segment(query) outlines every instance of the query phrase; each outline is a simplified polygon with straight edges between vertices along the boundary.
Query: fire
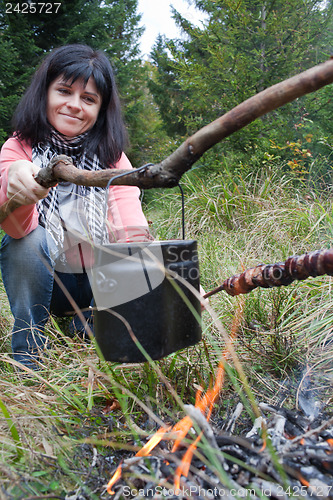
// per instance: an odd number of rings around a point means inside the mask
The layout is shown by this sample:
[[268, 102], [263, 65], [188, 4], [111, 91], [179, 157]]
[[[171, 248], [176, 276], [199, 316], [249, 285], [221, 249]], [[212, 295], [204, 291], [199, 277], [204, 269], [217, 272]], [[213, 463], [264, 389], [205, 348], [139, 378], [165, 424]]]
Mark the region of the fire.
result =
[[[195, 408], [198, 408], [208, 421], [209, 420], [215, 403], [221, 391], [223, 385], [225, 372], [225, 363], [230, 354], [229, 350], [225, 349], [222, 354], [222, 356], [218, 366], [215, 382], [213, 387], [208, 389], [206, 393], [202, 396], [202, 390], [198, 390], [196, 397]], [[180, 464], [177, 468], [175, 474], [174, 484], [176, 488], [180, 488], [180, 481], [181, 475], [187, 477], [190, 467], [193, 455], [202, 436], [201, 432], [196, 439], [187, 450]], [[192, 420], [188, 415], [174, 426], [173, 431], [178, 432], [178, 436], [171, 451], [173, 452], [177, 450], [182, 441], [188, 433], [193, 424]], [[242, 308], [239, 308], [232, 324], [230, 340], [232, 342], [235, 337], [239, 327], [242, 315]]]
[[300, 474], [299, 479], [303, 486], [305, 486], [309, 488], [311, 486], [309, 482], [302, 476]]
[[171, 429], [171, 426], [170, 426], [166, 428], [160, 428], [144, 446], [137, 452], [135, 456], [140, 457], [144, 456], [148, 456], [152, 450], [156, 447], [163, 438], [167, 432]]
[[173, 427], [173, 431], [177, 434], [178, 437], [175, 441], [171, 451], [172, 453], [176, 451], [181, 443], [187, 435], [193, 424], [193, 423], [189, 416], [186, 416], [179, 422]]
[[107, 491], [110, 495], [114, 495], [115, 493], [116, 492], [112, 491], [112, 488], [115, 484], [121, 477], [122, 471], [122, 461], [117, 468], [114, 474], [110, 480], [107, 486]]
[[[140, 457], [149, 455], [152, 449], [154, 449], [163, 438], [167, 432], [171, 429], [171, 426], [164, 428], [160, 428], [144, 446], [137, 452], [135, 456]], [[117, 468], [115, 472], [109, 482], [107, 486], [107, 491], [110, 495], [114, 495], [115, 493], [111, 488], [115, 485], [118, 480], [120, 480], [122, 473], [122, 462]]]
[[[326, 443], [329, 445], [330, 449], [326, 451], [327, 456], [328, 455], [332, 455], [333, 453], [333, 439], [331, 438], [330, 438], [326, 440]], [[332, 464], [328, 462], [324, 461], [323, 460], [323, 464], [326, 469], [331, 470], [332, 466]]]
[[176, 489], [180, 489], [180, 479], [182, 475], [186, 477], [187, 477], [190, 467], [192, 460], [192, 458], [197, 446], [197, 444], [200, 440], [202, 436], [201, 432], [196, 439], [190, 446], [186, 452], [180, 464], [177, 468], [175, 472], [174, 481], [174, 485]]
[[[225, 373], [225, 364], [230, 356], [230, 348], [238, 330], [242, 317], [242, 307], [240, 307], [236, 313], [232, 324], [229, 348], [223, 351], [218, 367], [214, 385], [203, 394], [202, 388], [198, 390], [196, 395], [195, 408], [199, 409], [208, 421], [210, 418], [215, 403], [221, 391], [223, 385]], [[177, 435], [172, 448], [171, 452], [175, 452], [183, 441], [193, 425], [193, 420], [188, 416], [186, 416], [172, 427], [161, 427], [144, 446], [139, 450], [135, 456], [139, 457], [148, 456], [151, 452], [167, 434], [171, 430], [172, 436]], [[201, 432], [192, 444], [188, 448], [175, 472], [174, 483], [175, 487], [179, 490], [180, 484], [181, 476], [187, 477], [194, 453], [202, 436]], [[109, 494], [113, 495], [115, 493], [110, 489], [121, 477], [122, 466], [119, 466], [108, 484], [107, 490]]]

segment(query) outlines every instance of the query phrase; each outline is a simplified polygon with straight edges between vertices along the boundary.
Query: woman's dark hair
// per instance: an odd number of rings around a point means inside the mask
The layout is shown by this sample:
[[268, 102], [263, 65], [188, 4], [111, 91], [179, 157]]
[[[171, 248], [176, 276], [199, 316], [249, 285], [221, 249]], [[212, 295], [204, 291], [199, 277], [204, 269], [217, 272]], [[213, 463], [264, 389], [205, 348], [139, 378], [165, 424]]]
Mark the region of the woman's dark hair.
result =
[[91, 76], [93, 77], [97, 88], [102, 98], [102, 105], [96, 122], [85, 138], [84, 146], [90, 154], [97, 154], [102, 164], [106, 167], [118, 161], [126, 144], [127, 136], [121, 111], [121, 107], [114, 76], [110, 62], [104, 53], [94, 50], [89, 46], [78, 44], [61, 46], [48, 54], [36, 72], [29, 87], [19, 103], [13, 118], [14, 129], [20, 139], [29, 141], [32, 145], [46, 141], [50, 134], [52, 127], [47, 119], [46, 112], [48, 87], [55, 79], [61, 75], [71, 84], [80, 79], [86, 84]]

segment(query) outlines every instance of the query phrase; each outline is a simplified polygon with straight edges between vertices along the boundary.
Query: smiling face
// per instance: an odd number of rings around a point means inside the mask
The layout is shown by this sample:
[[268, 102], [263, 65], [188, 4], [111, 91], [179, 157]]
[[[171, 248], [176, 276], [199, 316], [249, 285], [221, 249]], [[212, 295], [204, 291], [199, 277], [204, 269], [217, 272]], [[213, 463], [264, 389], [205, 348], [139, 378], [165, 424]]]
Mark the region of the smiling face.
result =
[[98, 91], [94, 80], [91, 76], [85, 86], [83, 80], [76, 80], [74, 83], [66, 82], [61, 75], [51, 83], [48, 89], [47, 96], [47, 118], [50, 124], [60, 133], [69, 138], [73, 138], [91, 129], [94, 125], [96, 121], [101, 107], [102, 101], [101, 95]]

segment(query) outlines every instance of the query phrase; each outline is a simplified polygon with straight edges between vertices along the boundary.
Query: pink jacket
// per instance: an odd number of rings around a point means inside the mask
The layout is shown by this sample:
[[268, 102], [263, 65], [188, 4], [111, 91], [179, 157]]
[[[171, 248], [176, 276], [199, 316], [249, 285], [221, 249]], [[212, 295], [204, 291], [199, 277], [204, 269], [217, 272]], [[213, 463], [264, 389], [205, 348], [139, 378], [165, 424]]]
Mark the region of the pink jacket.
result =
[[[131, 186], [111, 186], [109, 191], [108, 206], [108, 220], [112, 235], [112, 240], [120, 242], [146, 240], [148, 236], [148, 225], [145, 217], [143, 213], [139, 197], [140, 193], [139, 188]], [[8, 200], [7, 195], [8, 171], [9, 167], [14, 161], [23, 159], [31, 161], [31, 147], [25, 142], [21, 143], [13, 137], [6, 141], [1, 150], [0, 157], [0, 206]], [[18, 207], [10, 216], [5, 219], [1, 225], [2, 229], [10, 236], [17, 239], [22, 237], [28, 234], [36, 228], [38, 224], [38, 212], [35, 204]], [[116, 166], [117, 169], [131, 169], [133, 168], [124, 152]]]

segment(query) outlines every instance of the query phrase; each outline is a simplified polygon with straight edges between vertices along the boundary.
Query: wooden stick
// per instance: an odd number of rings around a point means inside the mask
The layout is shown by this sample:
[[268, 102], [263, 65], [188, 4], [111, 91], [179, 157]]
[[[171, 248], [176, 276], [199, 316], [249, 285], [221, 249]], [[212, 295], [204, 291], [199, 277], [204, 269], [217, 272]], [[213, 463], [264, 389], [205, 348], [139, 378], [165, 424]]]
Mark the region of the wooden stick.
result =
[[203, 298], [207, 298], [221, 291], [225, 291], [232, 296], [249, 293], [257, 287], [268, 288], [282, 286], [286, 286], [297, 280], [304, 280], [309, 277], [313, 277], [325, 275], [333, 276], [333, 249], [327, 250], [320, 250], [304, 254], [300, 256], [293, 256], [288, 258], [285, 262], [266, 265], [259, 265], [225, 280], [220, 286], [205, 294]]
[[[113, 185], [134, 185], [144, 189], [176, 186], [184, 173], [189, 170], [196, 161], [208, 150], [222, 140], [252, 122], [259, 117], [306, 94], [317, 90], [333, 82], [333, 58], [306, 71], [270, 87], [243, 102], [224, 115], [198, 131], [190, 137], [175, 151], [168, 157], [158, 164], [148, 166], [144, 171], [128, 171], [128, 175], [123, 176], [114, 180]], [[58, 175], [65, 180], [78, 184], [105, 187], [111, 178], [126, 172], [123, 170], [109, 169], [94, 173], [85, 171], [76, 172], [67, 170], [59, 165]]]
[[[206, 151], [226, 137], [239, 130], [261, 116], [293, 100], [306, 94], [317, 90], [333, 82], [333, 59], [329, 60], [293, 77], [272, 86], [243, 102], [224, 115], [198, 131], [190, 137], [175, 151], [168, 157], [158, 164], [148, 166], [144, 169], [137, 169], [127, 171], [115, 169], [110, 169], [94, 172], [76, 169], [68, 157], [61, 161], [57, 160], [54, 164], [41, 170], [36, 180], [46, 187], [53, 186], [59, 179], [82, 185], [105, 187], [111, 178], [116, 177], [113, 182], [114, 185], [133, 185], [144, 189], [173, 187], [177, 185], [182, 176]], [[0, 208], [0, 224], [17, 206], [14, 201], [10, 200]]]

